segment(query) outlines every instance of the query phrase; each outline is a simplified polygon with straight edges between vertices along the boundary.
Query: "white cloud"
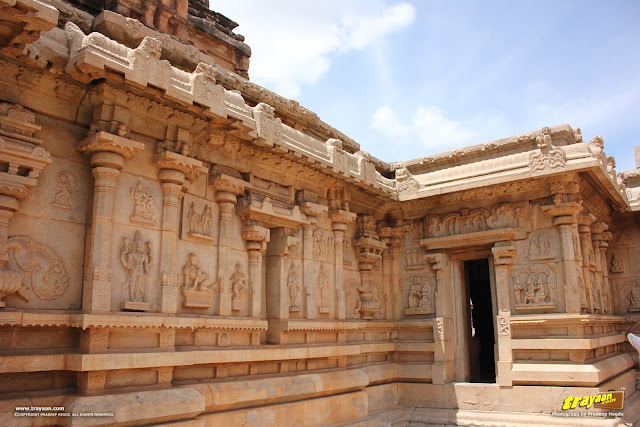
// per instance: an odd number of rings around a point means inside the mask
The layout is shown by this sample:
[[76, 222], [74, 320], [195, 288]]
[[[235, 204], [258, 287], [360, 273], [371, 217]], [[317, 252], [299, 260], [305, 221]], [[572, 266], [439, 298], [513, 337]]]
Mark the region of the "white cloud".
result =
[[311, 1], [278, 1], [266, 2], [259, 0], [245, 1], [223, 0], [213, 2], [212, 9], [225, 15], [240, 24], [236, 32], [244, 35], [252, 50], [251, 64], [249, 71], [252, 80], [284, 96], [295, 97], [299, 95], [302, 86], [315, 83], [330, 68], [332, 56], [369, 47], [390, 34], [410, 25], [415, 18], [415, 6], [402, 2], [390, 4], [382, 0], [353, 0], [346, 2], [339, 0]]
[[411, 145], [415, 150], [415, 142], [418, 141], [420, 146], [415, 155], [421, 155], [444, 151], [461, 146], [482, 142], [478, 140], [482, 135], [475, 126], [476, 120], [472, 122], [466, 122], [454, 120], [447, 117], [445, 112], [435, 106], [417, 108], [411, 118], [407, 118], [407, 123], [403, 123], [389, 106], [382, 106], [374, 112], [371, 127], [401, 145]]

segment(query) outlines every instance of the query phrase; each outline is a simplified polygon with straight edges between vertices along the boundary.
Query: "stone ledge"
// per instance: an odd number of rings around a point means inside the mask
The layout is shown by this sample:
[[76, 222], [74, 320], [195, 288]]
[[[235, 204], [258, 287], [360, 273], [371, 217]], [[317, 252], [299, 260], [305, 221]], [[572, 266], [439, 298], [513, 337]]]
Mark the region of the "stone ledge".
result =
[[599, 337], [589, 338], [568, 338], [564, 337], [552, 338], [531, 338], [511, 339], [511, 345], [512, 350], [587, 350], [621, 343], [626, 341], [626, 336], [622, 333], [615, 333], [617, 334]]

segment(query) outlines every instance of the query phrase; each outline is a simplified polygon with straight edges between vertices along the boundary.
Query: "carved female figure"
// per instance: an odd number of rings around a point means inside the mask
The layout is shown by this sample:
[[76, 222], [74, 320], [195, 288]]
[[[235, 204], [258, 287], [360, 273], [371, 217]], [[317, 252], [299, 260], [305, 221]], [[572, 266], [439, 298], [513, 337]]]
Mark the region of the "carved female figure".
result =
[[409, 301], [408, 301], [410, 310], [411, 309], [416, 308], [420, 305], [421, 295], [420, 288], [418, 284], [414, 282], [410, 287], [409, 292]]
[[202, 213], [200, 223], [201, 221], [203, 232], [203, 234], [207, 236], [211, 236], [211, 226], [213, 218], [210, 205], [206, 204], [204, 208]]
[[232, 286], [232, 311], [239, 311], [241, 308], [242, 294], [248, 286], [246, 276], [242, 273], [240, 264], [236, 264], [234, 272], [230, 279]]
[[516, 274], [514, 286], [514, 290], [516, 298], [516, 303], [520, 304], [524, 303], [523, 302], [524, 287], [520, 281], [519, 277]]
[[300, 309], [297, 305], [297, 301], [300, 288], [298, 273], [294, 262], [292, 262], [288, 273], [287, 281], [287, 285], [289, 296], [289, 311], [300, 311]]
[[133, 242], [126, 238], [123, 239], [120, 260], [124, 268], [128, 270], [128, 276], [125, 285], [129, 287], [130, 297], [133, 302], [146, 302], [146, 289], [147, 275], [149, 271], [149, 265], [152, 259], [150, 242], [144, 243], [141, 236], [140, 232], [136, 230]]
[[200, 220], [197, 215], [195, 211], [195, 201], [190, 204], [188, 215], [187, 213], [187, 218], [189, 226], [189, 231], [192, 233], [197, 233], [200, 224]]
[[320, 273], [318, 279], [318, 288], [320, 292], [320, 303], [321, 313], [324, 308], [328, 309], [328, 304], [329, 296], [328, 298], [329, 286], [328, 276], [326, 270], [323, 264], [320, 269]]
[[75, 180], [74, 176], [67, 172], [63, 171], [58, 174], [58, 182], [56, 186], [56, 192], [53, 204], [53, 206], [57, 207], [66, 208], [70, 208], [69, 199], [73, 195], [75, 188]]

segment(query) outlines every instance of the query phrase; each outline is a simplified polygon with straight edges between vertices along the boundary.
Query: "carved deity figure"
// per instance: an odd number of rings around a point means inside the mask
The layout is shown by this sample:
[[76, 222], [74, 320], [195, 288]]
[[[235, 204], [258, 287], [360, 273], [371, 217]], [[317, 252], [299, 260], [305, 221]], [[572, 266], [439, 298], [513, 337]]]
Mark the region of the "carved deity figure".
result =
[[328, 274], [323, 264], [320, 269], [317, 285], [320, 295], [320, 305], [319, 310], [321, 313], [328, 312], [329, 298], [329, 285]]
[[198, 257], [193, 253], [189, 253], [187, 257], [187, 261], [182, 270], [183, 276], [183, 287], [200, 291], [205, 291], [210, 292], [210, 287], [204, 283], [208, 276], [198, 265], [199, 261]]
[[635, 287], [631, 289], [630, 289], [628, 293], [628, 298], [630, 302], [629, 311], [632, 312], [640, 312], [640, 289], [639, 289]]
[[149, 189], [143, 187], [141, 182], [138, 181], [137, 185], [130, 189], [130, 195], [134, 202], [134, 212], [133, 217], [139, 219], [155, 222], [158, 220], [157, 210], [153, 202], [153, 197], [148, 190]]
[[289, 312], [297, 312], [301, 310], [297, 303], [298, 297], [300, 290], [300, 285], [298, 271], [294, 262], [292, 262], [290, 266], [287, 278], [287, 286], [289, 298]]
[[412, 309], [416, 308], [420, 305], [421, 297], [421, 291], [420, 287], [418, 283], [414, 282], [410, 287], [409, 292], [409, 308]]
[[610, 271], [613, 273], [617, 273], [624, 272], [624, 265], [621, 259], [617, 258], [616, 257], [614, 252], [612, 255], [611, 266]]
[[120, 255], [121, 264], [128, 272], [127, 280], [122, 286], [128, 286], [131, 301], [136, 302], [146, 302], [146, 290], [149, 271], [149, 266], [152, 260], [151, 249], [151, 243], [143, 241], [140, 232], [136, 230], [133, 242], [124, 237]]
[[70, 173], [65, 171], [61, 171], [58, 176], [58, 181], [56, 187], [56, 192], [54, 200], [52, 203], [52, 206], [60, 208], [69, 209], [71, 208], [69, 201], [75, 190], [75, 180], [74, 176]]
[[246, 277], [242, 271], [240, 263], [235, 265], [235, 270], [230, 279], [232, 291], [232, 311], [238, 311], [241, 309], [242, 301], [242, 296], [248, 285]]
[[187, 216], [188, 224], [189, 228], [189, 232], [193, 233], [197, 233], [198, 229], [200, 225], [200, 219], [195, 210], [195, 201], [190, 204], [189, 210]]
[[524, 291], [524, 286], [521, 282], [518, 276], [516, 276], [514, 286], [514, 290], [517, 304], [521, 304], [523, 303]]

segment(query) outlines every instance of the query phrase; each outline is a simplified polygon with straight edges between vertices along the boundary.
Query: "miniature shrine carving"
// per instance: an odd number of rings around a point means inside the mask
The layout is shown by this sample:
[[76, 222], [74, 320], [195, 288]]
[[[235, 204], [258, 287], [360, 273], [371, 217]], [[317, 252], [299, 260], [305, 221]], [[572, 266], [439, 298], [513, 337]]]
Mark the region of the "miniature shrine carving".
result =
[[529, 167], [532, 175], [537, 175], [553, 171], [561, 170], [566, 168], [566, 156], [563, 149], [554, 147], [552, 143], [551, 131], [549, 127], [544, 127], [541, 134], [537, 136], [536, 140], [539, 151], [530, 153], [529, 156]]
[[555, 309], [556, 305], [555, 296], [556, 282], [555, 269], [547, 265], [538, 264], [525, 267], [515, 267], [511, 273], [515, 298], [515, 309], [520, 311], [541, 310], [550, 310]]
[[131, 221], [146, 224], [156, 224], [158, 221], [158, 210], [154, 203], [154, 199], [147, 187], [143, 187], [142, 183], [139, 180], [135, 187], [130, 188], [130, 195], [134, 203], [134, 212], [130, 219]]
[[242, 302], [243, 296], [248, 287], [248, 284], [246, 276], [242, 271], [241, 265], [238, 262], [235, 267], [234, 273], [231, 275], [230, 279], [232, 294], [232, 311], [240, 311], [242, 308]]
[[381, 299], [376, 284], [372, 282], [365, 282], [361, 284], [358, 284], [355, 288], [358, 294], [358, 298], [354, 312], [359, 313], [362, 319], [369, 320], [373, 318], [373, 315], [381, 312]]
[[189, 253], [187, 257], [186, 262], [182, 269], [182, 275], [183, 279], [182, 288], [182, 293], [185, 298], [183, 306], [189, 308], [207, 308], [211, 307], [211, 297], [213, 289], [213, 283], [205, 283], [209, 277], [199, 266], [199, 259], [197, 255], [193, 253]]
[[52, 207], [70, 210], [71, 206], [69, 200], [75, 192], [76, 182], [74, 175], [66, 171], [61, 171], [58, 175], [58, 181], [56, 185], [56, 193], [54, 197], [54, 200], [51, 204]]
[[147, 288], [150, 270], [150, 265], [153, 259], [152, 252], [152, 245], [150, 241], [144, 242], [140, 232], [136, 230], [133, 241], [125, 237], [122, 242], [120, 253], [120, 262], [127, 272], [127, 279], [123, 284], [123, 289], [128, 289], [129, 295], [129, 300], [124, 302], [123, 308], [127, 310], [140, 311], [145, 311], [149, 310], [149, 304], [147, 300]]

